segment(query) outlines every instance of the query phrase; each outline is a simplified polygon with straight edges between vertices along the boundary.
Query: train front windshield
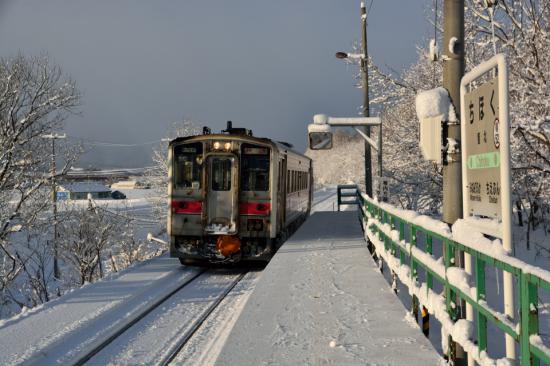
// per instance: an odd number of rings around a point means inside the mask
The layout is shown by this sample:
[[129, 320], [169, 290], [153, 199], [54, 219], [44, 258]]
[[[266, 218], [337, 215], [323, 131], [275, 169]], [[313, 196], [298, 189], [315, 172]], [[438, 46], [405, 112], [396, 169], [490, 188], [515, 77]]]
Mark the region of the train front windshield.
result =
[[202, 143], [195, 143], [191, 144], [187, 144], [174, 147], [174, 157], [175, 163], [174, 168], [175, 172], [174, 175], [175, 179], [174, 183], [176, 188], [193, 188], [197, 189], [201, 187], [202, 157]]
[[243, 149], [243, 153], [241, 157], [241, 187], [242, 191], [269, 191], [269, 178], [270, 158], [268, 148], [248, 147], [244, 146]]

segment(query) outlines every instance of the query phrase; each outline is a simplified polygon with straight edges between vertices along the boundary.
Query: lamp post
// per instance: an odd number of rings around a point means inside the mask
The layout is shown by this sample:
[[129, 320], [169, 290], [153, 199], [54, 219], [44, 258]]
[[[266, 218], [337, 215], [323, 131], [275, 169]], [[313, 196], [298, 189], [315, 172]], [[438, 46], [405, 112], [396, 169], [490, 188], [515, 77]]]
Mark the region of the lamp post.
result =
[[[363, 117], [370, 117], [370, 110], [368, 72], [368, 58], [367, 35], [367, 18], [365, 2], [362, 0], [361, 5], [362, 44], [362, 54], [350, 54], [343, 52], [337, 52], [336, 57], [340, 59], [359, 59], [361, 71], [363, 91], [364, 91], [363, 106]], [[370, 145], [366, 141], [365, 144], [365, 191], [368, 196], [372, 198], [373, 196], [372, 178], [371, 155]], [[370, 138], [370, 126], [365, 126], [364, 131], [365, 135]], [[382, 176], [382, 171], [380, 170], [378, 175]]]

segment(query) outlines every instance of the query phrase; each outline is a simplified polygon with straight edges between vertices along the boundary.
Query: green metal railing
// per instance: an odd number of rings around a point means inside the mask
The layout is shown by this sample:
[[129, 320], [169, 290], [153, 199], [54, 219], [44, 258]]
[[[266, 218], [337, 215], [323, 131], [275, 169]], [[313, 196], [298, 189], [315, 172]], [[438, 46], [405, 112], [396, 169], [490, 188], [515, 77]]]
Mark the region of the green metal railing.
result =
[[[550, 291], [550, 282], [524, 270], [518, 260], [508, 261], [498, 259], [453, 240], [448, 236], [437, 233], [403, 218], [382, 208], [380, 204], [370, 200], [359, 193], [358, 197], [364, 222], [366, 236], [369, 231], [379, 243], [372, 243], [375, 247], [377, 256], [390, 255], [389, 259], [397, 261], [396, 267], [408, 266], [409, 284], [419, 290], [418, 268], [425, 270], [425, 279], [423, 283], [428, 292], [433, 291], [434, 280], [441, 284], [446, 305], [446, 313], [454, 323], [461, 317], [454, 302], [460, 299], [471, 305], [477, 318], [477, 338], [473, 344], [477, 346], [477, 355], [472, 356], [477, 360], [486, 357], [487, 343], [487, 329], [489, 321], [520, 344], [521, 365], [539, 365], [541, 361], [550, 365], [550, 353], [533, 342], [530, 337], [539, 335], [538, 310], [538, 295], [539, 289]], [[519, 285], [520, 315], [518, 321], [519, 327], [500, 313], [489, 307], [486, 301], [486, 291], [485, 274], [486, 266], [491, 266], [512, 274]], [[475, 286], [477, 290], [474, 298], [456, 283], [452, 283], [447, 275], [449, 269], [455, 266], [454, 260], [456, 251], [470, 254], [473, 263]], [[435, 268], [432, 255], [434, 246], [437, 241], [442, 245], [444, 272]], [[415, 313], [418, 308], [418, 292], [411, 291], [413, 295], [412, 303]], [[423, 249], [418, 246], [419, 233], [424, 236]], [[453, 347], [448, 347], [449, 359], [453, 359]], [[454, 341], [449, 335], [449, 346]], [[467, 345], [457, 342], [466, 349]], [[394, 271], [399, 269], [389, 267]]]

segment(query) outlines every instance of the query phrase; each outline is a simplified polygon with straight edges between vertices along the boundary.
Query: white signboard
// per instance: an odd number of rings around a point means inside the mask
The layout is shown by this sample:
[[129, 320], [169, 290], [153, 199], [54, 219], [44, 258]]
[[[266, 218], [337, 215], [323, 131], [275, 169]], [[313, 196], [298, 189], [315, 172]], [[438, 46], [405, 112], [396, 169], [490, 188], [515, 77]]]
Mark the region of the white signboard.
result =
[[[510, 170], [510, 154], [508, 108], [508, 78], [506, 62], [503, 55], [498, 55], [479, 65], [463, 77], [461, 83], [461, 129], [463, 204], [463, 212], [465, 219], [469, 216], [479, 216], [502, 220], [504, 230], [511, 232]], [[506, 233], [501, 234], [505, 237]]]
[[[460, 94], [461, 98], [461, 126], [463, 213], [465, 220], [470, 216], [485, 216], [501, 220], [501, 229], [500, 235], [504, 249], [513, 254], [512, 229], [510, 153], [508, 90], [508, 73], [506, 60], [503, 54], [499, 54], [478, 66], [462, 77]], [[513, 298], [514, 294], [513, 275], [505, 271], [503, 275], [504, 291], [504, 313], [512, 319], [515, 315]], [[506, 335], [506, 358], [515, 359], [515, 341], [510, 335]], [[471, 274], [471, 259], [465, 252], [465, 264], [466, 272]], [[473, 310], [467, 310], [467, 318], [473, 321]], [[484, 230], [482, 225], [476, 228]]]
[[502, 219], [501, 202], [501, 178], [500, 173], [501, 165], [500, 134], [498, 78], [494, 78], [465, 93], [462, 114], [466, 120], [463, 124], [466, 140], [462, 142], [466, 152], [466, 167], [467, 173], [465, 182], [468, 192], [466, 199], [468, 203], [468, 213], [472, 215], [485, 216], [498, 219]]

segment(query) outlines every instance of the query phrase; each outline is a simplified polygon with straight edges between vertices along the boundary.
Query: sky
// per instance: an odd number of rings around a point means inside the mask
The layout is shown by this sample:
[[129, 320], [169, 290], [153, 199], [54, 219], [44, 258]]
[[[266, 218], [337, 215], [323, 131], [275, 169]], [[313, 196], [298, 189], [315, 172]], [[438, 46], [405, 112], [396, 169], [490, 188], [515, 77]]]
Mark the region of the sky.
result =
[[[172, 124], [185, 118], [218, 131], [224, 128], [227, 120], [232, 120], [234, 125], [252, 129], [255, 135], [290, 142], [299, 150], [305, 150], [307, 125], [314, 114], [323, 113], [333, 116], [356, 116], [362, 101], [362, 91], [354, 87], [355, 67], [335, 58], [334, 52], [350, 50], [360, 38], [359, 0], [224, 0], [154, 0], [0, 0], [0, 57], [9, 57], [21, 52], [26, 55], [46, 54], [74, 80], [83, 96], [79, 115], [68, 118], [65, 129], [68, 135], [91, 140], [124, 144], [139, 144], [164, 138]], [[417, 45], [426, 43], [431, 31], [427, 16], [433, 0], [373, 0], [372, 7], [369, 0], [369, 53], [377, 64], [399, 71], [411, 64], [417, 58]], [[87, 155], [82, 163], [104, 166], [134, 167], [147, 165], [152, 144], [137, 147], [95, 148]]]

